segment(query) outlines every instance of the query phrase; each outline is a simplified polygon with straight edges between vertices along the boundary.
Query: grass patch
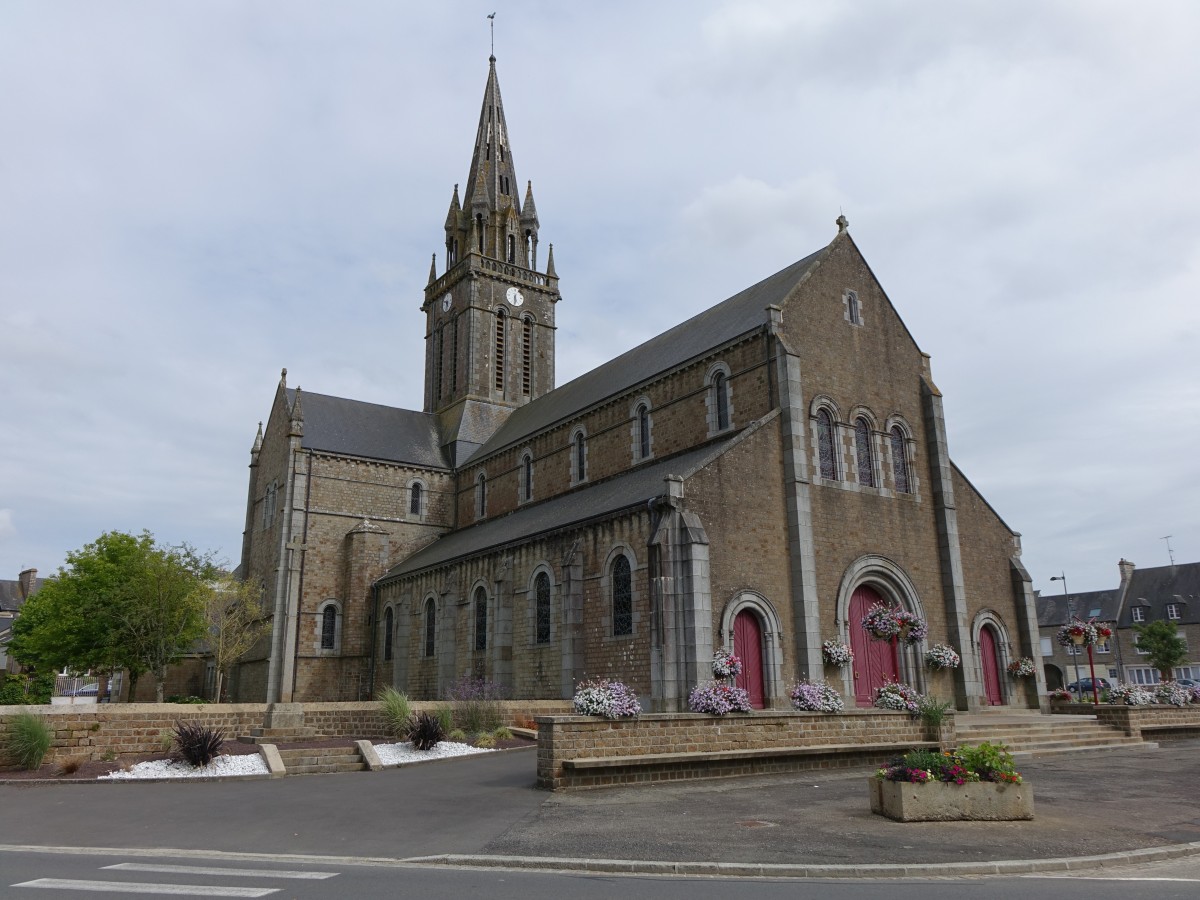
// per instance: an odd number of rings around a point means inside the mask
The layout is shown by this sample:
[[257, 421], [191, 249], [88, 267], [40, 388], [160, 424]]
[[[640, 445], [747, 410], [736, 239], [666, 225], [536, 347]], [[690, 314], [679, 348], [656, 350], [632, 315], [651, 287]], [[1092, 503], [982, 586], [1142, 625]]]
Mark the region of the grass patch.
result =
[[53, 741], [53, 732], [42, 717], [30, 712], [21, 712], [10, 720], [7, 739], [7, 749], [10, 754], [23, 769], [34, 770], [39, 768]]
[[387, 728], [389, 734], [397, 739], [404, 739], [410, 734], [412, 711], [408, 696], [389, 686], [382, 690], [378, 699], [381, 704]]

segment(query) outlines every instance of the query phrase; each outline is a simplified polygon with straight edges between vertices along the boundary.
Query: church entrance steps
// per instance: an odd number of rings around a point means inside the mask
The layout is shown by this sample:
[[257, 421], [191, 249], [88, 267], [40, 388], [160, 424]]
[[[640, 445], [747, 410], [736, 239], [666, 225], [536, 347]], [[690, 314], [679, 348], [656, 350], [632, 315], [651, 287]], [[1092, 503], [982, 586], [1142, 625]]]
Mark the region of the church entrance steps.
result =
[[279, 749], [279, 754], [288, 775], [335, 773], [367, 770], [368, 766], [356, 746], [341, 746], [339, 747], [316, 747], [285, 749]]
[[1095, 716], [1087, 715], [1057, 717], [1032, 713], [991, 711], [977, 714], [960, 714], [955, 717], [956, 738], [959, 743], [975, 745], [982, 742], [1003, 743], [1017, 756], [1025, 757], [1042, 754], [1100, 749], [1131, 745], [1148, 746], [1138, 738], [1128, 736], [1119, 730], [1100, 723]]

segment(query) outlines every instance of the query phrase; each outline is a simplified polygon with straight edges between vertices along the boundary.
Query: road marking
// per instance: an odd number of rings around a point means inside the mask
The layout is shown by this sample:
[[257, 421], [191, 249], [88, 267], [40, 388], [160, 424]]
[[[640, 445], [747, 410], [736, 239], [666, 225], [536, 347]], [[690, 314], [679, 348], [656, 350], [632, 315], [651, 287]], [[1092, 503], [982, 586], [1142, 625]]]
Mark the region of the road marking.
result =
[[46, 888], [50, 889], [135, 894], [181, 895], [215, 897], [239, 897], [256, 898], [279, 892], [279, 888], [253, 888], [194, 885], [96, 881], [45, 878], [12, 885], [14, 887]]
[[102, 870], [116, 870], [203, 875], [246, 877], [264, 877], [291, 879], [310, 879], [319, 880], [334, 877], [339, 873], [258, 869], [232, 869], [228, 868], [139, 863], [122, 863], [103, 867]]

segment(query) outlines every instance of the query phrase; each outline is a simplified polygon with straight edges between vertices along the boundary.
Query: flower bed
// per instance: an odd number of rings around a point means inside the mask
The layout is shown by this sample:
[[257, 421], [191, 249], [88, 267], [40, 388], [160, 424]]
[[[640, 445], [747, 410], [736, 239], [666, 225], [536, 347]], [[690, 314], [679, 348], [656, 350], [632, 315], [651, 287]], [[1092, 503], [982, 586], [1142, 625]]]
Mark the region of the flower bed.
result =
[[719, 716], [732, 712], [750, 712], [752, 708], [747, 690], [716, 681], [709, 681], [694, 688], [689, 696], [689, 709], [693, 712]]
[[594, 715], [612, 719], [627, 717], [635, 717], [640, 714], [641, 708], [635, 692], [622, 682], [603, 679], [597, 679], [582, 682], [578, 685], [573, 700], [573, 708], [578, 715]]
[[1033, 818], [1032, 791], [1014, 768], [1011, 755], [1004, 746], [985, 743], [974, 747], [966, 746], [941, 753], [928, 750], [915, 750], [895, 759], [876, 773], [869, 785], [872, 812], [900, 821], [991, 820], [1020, 820]]
[[844, 709], [844, 703], [837, 691], [822, 680], [814, 681], [802, 680], [793, 687], [791, 694], [793, 708], [804, 711], [833, 713], [840, 712]]

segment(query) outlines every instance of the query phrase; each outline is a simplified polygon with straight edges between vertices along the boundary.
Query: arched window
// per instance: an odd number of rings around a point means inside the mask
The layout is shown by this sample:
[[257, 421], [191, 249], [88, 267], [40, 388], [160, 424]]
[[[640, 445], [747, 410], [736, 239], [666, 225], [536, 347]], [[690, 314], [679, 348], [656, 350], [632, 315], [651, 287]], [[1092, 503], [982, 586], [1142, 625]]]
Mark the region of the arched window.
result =
[[494, 384], [495, 390], [503, 395], [505, 378], [506, 322], [506, 315], [503, 307], [496, 309], [495, 331], [494, 340], [495, 350], [494, 373]]
[[509, 233], [508, 238], [508, 249], [507, 262], [511, 264], [516, 263], [516, 245], [515, 236]]
[[821, 408], [816, 415], [820, 471], [821, 477], [832, 480], [836, 480], [838, 476], [838, 470], [835, 449], [835, 435], [832, 417], [827, 409]]
[[434, 381], [436, 397], [440, 399], [443, 395], [443, 365], [444, 343], [444, 330], [443, 325], [439, 324], [436, 331], [434, 354]]
[[629, 560], [625, 555], [619, 555], [613, 562], [611, 574], [613, 630], [615, 636], [629, 635], [633, 634], [632, 593], [631, 572]]
[[532, 499], [533, 493], [533, 458], [531, 452], [527, 451], [521, 456], [520, 467], [520, 496], [521, 502], [526, 502]]
[[730, 425], [728, 388], [727, 377], [723, 371], [717, 371], [712, 378], [713, 404], [716, 430], [721, 431], [728, 429]]
[[893, 470], [896, 492], [910, 493], [910, 484], [906, 437], [902, 428], [898, 425], [891, 428], [891, 445]]
[[431, 657], [435, 656], [436, 618], [436, 605], [434, 600], [431, 596], [425, 601], [424, 622], [424, 657]]
[[540, 572], [535, 579], [535, 644], [545, 644], [550, 642], [551, 632], [551, 588], [549, 576], [546, 572]]
[[585, 481], [587, 477], [586, 438], [585, 432], [581, 428], [573, 435], [572, 460], [572, 479], [575, 484]]
[[488, 620], [487, 597], [485, 590], [482, 586], [476, 589], [474, 597], [474, 610], [475, 614], [474, 631], [474, 649], [479, 653], [487, 650], [487, 630]]
[[634, 433], [636, 460], [649, 459], [651, 452], [651, 421], [649, 403], [643, 400], [637, 405], [634, 416]]
[[410, 515], [419, 517], [422, 512], [423, 490], [420, 482], [414, 482], [410, 488], [410, 505], [409, 509]]
[[486, 516], [487, 508], [487, 481], [485, 472], [480, 472], [476, 478], [475, 495], [476, 517], [479, 518]]
[[534, 329], [534, 323], [532, 317], [526, 316], [523, 320], [522, 343], [522, 394], [528, 397], [531, 393], [532, 379], [532, 368], [533, 352], [532, 348]]
[[390, 661], [393, 657], [393, 630], [394, 622], [393, 611], [390, 607], [385, 610], [384, 623], [384, 636], [383, 657], [384, 661]]
[[874, 467], [871, 445], [871, 430], [866, 417], [859, 417], [855, 422], [855, 439], [858, 474], [858, 484], [866, 486], [875, 486]]
[[331, 603], [324, 607], [321, 617], [320, 650], [335, 650], [337, 645], [337, 624], [338, 612], [336, 606]]
[[852, 290], [848, 290], [846, 294], [847, 317], [849, 322], [853, 325], [861, 325], [862, 323], [858, 294]]
[[477, 214], [476, 219], [476, 224], [478, 239], [478, 251], [481, 255], [484, 251], [484, 227], [482, 214]]

